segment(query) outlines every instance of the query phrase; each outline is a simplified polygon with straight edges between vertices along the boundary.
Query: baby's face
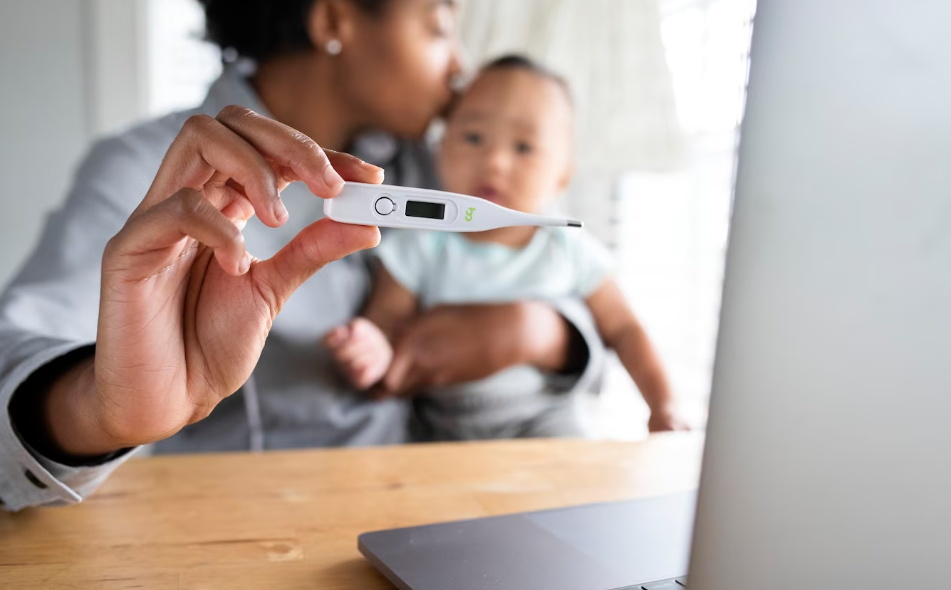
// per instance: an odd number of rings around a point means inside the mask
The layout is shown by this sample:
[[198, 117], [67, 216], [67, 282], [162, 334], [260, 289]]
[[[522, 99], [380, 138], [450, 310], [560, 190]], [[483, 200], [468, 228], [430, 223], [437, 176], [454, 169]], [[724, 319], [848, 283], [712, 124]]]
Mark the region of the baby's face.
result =
[[482, 73], [460, 100], [449, 119], [439, 155], [439, 171], [445, 190], [480, 197], [514, 209], [529, 212], [539, 212], [548, 200], [566, 187], [571, 173], [572, 110], [565, 92], [557, 83], [531, 71], [519, 69], [498, 69]]

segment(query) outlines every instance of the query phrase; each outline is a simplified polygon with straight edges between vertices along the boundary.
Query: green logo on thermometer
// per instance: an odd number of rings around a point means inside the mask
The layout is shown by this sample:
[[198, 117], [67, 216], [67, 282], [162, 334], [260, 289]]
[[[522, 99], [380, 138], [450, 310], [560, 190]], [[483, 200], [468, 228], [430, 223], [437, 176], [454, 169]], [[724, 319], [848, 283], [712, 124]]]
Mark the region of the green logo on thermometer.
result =
[[476, 209], [475, 207], [471, 207], [466, 210], [465, 215], [465, 219], [467, 222], [471, 222], [473, 218], [473, 215]]

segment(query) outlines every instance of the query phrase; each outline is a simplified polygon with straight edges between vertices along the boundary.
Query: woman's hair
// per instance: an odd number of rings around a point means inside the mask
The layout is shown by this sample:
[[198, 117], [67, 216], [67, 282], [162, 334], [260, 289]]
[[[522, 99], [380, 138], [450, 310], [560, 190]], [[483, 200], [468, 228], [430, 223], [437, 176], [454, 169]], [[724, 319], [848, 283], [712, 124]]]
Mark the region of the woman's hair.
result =
[[[280, 55], [314, 49], [307, 31], [307, 19], [315, 3], [322, 0], [198, 0], [204, 8], [206, 19], [206, 38], [224, 49], [231, 49], [241, 56], [251, 58], [261, 62]], [[369, 14], [380, 14], [391, 0], [348, 0]]]

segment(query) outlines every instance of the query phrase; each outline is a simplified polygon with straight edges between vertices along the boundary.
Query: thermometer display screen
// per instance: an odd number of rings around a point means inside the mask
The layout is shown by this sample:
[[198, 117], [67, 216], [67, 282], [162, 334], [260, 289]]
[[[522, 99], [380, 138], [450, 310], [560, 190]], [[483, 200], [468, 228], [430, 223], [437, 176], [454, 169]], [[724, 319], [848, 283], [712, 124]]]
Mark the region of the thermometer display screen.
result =
[[434, 219], [441, 220], [445, 219], [445, 204], [407, 200], [405, 208], [405, 215], [409, 217]]

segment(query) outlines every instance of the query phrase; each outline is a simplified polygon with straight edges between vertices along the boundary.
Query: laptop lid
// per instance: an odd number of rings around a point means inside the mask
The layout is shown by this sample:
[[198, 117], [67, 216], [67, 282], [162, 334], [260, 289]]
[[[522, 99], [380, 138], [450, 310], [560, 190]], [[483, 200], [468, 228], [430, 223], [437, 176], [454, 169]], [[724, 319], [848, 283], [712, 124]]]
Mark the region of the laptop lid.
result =
[[951, 3], [945, 0], [761, 0], [755, 20], [747, 107], [741, 135], [739, 163], [711, 407], [690, 576], [691, 590], [881, 589], [947, 586], [951, 526], [951, 189]]

